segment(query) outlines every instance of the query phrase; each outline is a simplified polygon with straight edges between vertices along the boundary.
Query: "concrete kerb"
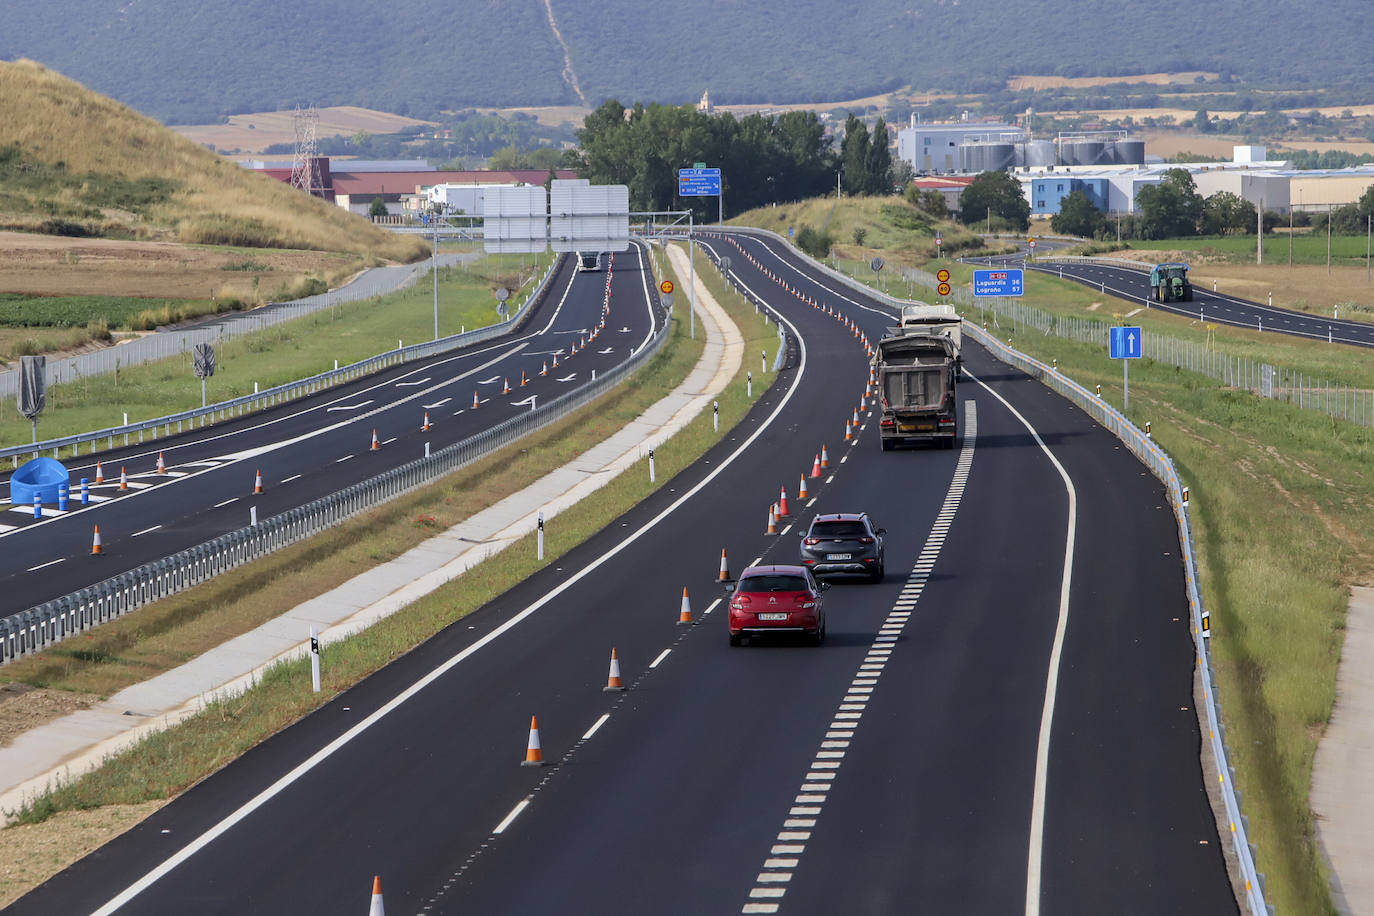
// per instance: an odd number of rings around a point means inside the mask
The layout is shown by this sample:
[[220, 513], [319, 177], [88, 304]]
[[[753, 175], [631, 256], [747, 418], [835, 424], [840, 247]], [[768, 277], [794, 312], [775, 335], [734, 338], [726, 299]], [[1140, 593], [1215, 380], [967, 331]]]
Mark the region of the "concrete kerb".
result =
[[[270, 666], [307, 656], [310, 626], [317, 626], [322, 647], [361, 631], [444, 585], [534, 530], [541, 510], [546, 522], [606, 484], [684, 427], [723, 391], [742, 364], [744, 345], [738, 330], [698, 278], [695, 289], [705, 337], [704, 352], [683, 383], [605, 441], [521, 491], [419, 545], [394, 560], [367, 572], [259, 627], [205, 653], [185, 665], [118, 692], [94, 708], [73, 713], [25, 733], [0, 752], [0, 812], [12, 812], [53, 785], [78, 778], [146, 736], [191, 717], [213, 700], [233, 697], [252, 687]], [[687, 255], [671, 246], [668, 254], [680, 276], [688, 273]]]

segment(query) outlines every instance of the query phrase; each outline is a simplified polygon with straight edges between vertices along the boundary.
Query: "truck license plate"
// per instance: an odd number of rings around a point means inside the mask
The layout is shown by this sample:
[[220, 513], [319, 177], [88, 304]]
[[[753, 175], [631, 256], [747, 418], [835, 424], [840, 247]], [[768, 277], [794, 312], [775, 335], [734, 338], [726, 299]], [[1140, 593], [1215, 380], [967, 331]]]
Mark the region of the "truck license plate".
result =
[[833, 553], [827, 555], [827, 559], [832, 561], [841, 560], [847, 560], [851, 559], [852, 555], [848, 553]]
[[760, 613], [757, 618], [761, 621], [785, 621], [788, 617], [788, 613]]

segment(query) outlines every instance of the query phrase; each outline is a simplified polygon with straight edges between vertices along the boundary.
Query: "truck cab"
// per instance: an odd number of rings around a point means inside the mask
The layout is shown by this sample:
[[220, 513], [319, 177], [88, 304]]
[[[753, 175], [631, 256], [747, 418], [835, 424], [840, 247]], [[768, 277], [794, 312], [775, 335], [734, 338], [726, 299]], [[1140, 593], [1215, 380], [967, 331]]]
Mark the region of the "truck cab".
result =
[[601, 268], [601, 252], [577, 252], [578, 266], [578, 271], [599, 271]]

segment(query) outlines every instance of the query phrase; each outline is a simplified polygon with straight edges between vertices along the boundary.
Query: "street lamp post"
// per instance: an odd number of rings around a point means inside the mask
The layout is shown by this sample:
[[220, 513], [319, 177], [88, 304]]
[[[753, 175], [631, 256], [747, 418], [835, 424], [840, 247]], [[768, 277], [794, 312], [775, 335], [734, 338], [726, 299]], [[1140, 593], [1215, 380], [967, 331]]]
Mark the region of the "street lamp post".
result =
[[433, 236], [432, 261], [434, 317], [434, 340], [439, 339], [439, 328], [437, 282], [437, 247], [441, 207], [437, 203], [432, 209], [431, 217], [434, 229]]

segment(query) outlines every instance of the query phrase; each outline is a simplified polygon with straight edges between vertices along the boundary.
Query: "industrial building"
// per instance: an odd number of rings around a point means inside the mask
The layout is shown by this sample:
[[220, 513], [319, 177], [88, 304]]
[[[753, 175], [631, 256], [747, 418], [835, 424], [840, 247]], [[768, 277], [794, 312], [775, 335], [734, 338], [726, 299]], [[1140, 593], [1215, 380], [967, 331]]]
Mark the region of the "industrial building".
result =
[[[1003, 123], [985, 123], [966, 120], [954, 123], [919, 123], [913, 115], [909, 126], [897, 132], [898, 157], [910, 163], [918, 173], [937, 174], [986, 171], [1012, 167], [1014, 156], [1006, 156], [1006, 162], [1001, 161], [1006, 149], [1014, 150], [1016, 145], [1026, 143], [1025, 131], [1019, 127]], [[967, 145], [975, 149], [965, 158], [960, 148]], [[987, 165], [987, 168], [970, 168], [966, 165]]]

